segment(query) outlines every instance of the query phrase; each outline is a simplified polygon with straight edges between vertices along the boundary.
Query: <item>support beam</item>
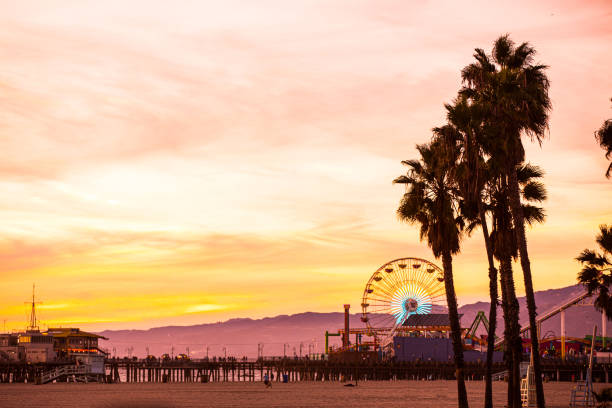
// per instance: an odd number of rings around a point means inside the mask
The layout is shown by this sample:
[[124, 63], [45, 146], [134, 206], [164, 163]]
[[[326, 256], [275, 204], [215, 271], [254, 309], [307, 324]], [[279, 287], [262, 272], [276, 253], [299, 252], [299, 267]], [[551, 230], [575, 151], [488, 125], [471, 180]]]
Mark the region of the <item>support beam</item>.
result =
[[566, 351], [565, 338], [566, 334], [565, 319], [565, 310], [564, 310], [560, 312], [561, 322], [561, 356], [563, 361], [565, 361], [566, 355]]
[[350, 313], [349, 315], [350, 304], [344, 304], [345, 320], [345, 330], [343, 338], [343, 345], [344, 349], [348, 349], [350, 342], [349, 333], [350, 335], [349, 325], [349, 321]]
[[325, 334], [325, 354], [329, 354], [329, 333], [326, 329]]

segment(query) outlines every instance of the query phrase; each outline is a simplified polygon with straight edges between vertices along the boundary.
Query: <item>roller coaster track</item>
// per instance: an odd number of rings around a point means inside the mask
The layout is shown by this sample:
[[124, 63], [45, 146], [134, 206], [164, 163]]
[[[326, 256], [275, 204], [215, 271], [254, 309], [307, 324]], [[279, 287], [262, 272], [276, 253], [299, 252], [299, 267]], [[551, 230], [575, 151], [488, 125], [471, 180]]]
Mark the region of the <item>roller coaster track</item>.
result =
[[[552, 309], [546, 313], [542, 315], [537, 317], [536, 322], [539, 327], [545, 321], [551, 318], [565, 310], [575, 305], [579, 304], [592, 295], [587, 294], [589, 292], [585, 292], [563, 304]], [[505, 339], [504, 337], [500, 337], [495, 343], [495, 349], [499, 346], [504, 343]], [[520, 334], [524, 334], [526, 332], [530, 330], [530, 326], [528, 324], [520, 329]]]

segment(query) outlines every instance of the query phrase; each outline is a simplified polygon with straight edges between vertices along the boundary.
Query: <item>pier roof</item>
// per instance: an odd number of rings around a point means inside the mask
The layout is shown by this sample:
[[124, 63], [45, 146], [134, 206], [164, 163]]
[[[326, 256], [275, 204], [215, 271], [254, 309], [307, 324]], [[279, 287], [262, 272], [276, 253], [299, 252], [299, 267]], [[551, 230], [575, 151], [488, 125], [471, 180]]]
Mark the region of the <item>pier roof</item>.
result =
[[[402, 326], [405, 327], [450, 327], [450, 323], [448, 314], [435, 314], [413, 314], [408, 317], [404, 322]], [[458, 316], [461, 318], [462, 315]]]
[[57, 338], [72, 337], [82, 337], [99, 338], [107, 340], [104, 336], [98, 335], [94, 333], [85, 332], [77, 328], [49, 328], [47, 333]]

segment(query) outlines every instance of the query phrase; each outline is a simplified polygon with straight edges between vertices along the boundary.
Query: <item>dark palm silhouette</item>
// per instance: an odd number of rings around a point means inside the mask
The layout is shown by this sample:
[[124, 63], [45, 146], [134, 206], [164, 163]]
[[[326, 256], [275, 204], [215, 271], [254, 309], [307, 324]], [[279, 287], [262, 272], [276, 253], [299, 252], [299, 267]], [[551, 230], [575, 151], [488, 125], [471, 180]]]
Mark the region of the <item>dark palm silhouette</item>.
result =
[[486, 116], [486, 129], [487, 139], [483, 144], [483, 149], [500, 163], [502, 163], [508, 187], [508, 195], [524, 279], [530, 326], [535, 381], [538, 407], [544, 408], [545, 402], [542, 382], [536, 319], [536, 307], [525, 230], [525, 220], [521, 204], [521, 196], [516, 167], [525, 160], [525, 154], [522, 142], [522, 136], [526, 136], [541, 143], [548, 127], [549, 115], [551, 104], [548, 94], [549, 82], [545, 72], [547, 66], [533, 63], [536, 50], [527, 43], [516, 46], [507, 34], [496, 39], [490, 58], [482, 49], [477, 49], [474, 56], [477, 61], [465, 67], [462, 71], [464, 86], [460, 92], [464, 96], [480, 106]]
[[439, 139], [459, 149], [460, 156], [455, 168], [454, 173], [462, 198], [461, 214], [469, 222], [468, 233], [476, 226], [480, 224], [483, 234], [488, 262], [489, 289], [490, 295], [489, 328], [488, 332], [485, 383], [485, 408], [492, 408], [492, 368], [497, 316], [498, 295], [497, 270], [494, 264], [493, 248], [491, 242], [487, 222], [484, 200], [485, 188], [488, 178], [488, 170], [478, 140], [482, 131], [482, 118], [477, 106], [470, 105], [466, 99], [459, 97], [451, 104], [446, 105], [448, 125], [433, 129]]
[[452, 256], [460, 251], [460, 237], [463, 224], [458, 214], [459, 192], [452, 171], [458, 156], [457, 150], [435, 139], [431, 143], [417, 146], [421, 159], [402, 161], [408, 168], [407, 174], [396, 178], [393, 183], [406, 184], [406, 191], [397, 211], [400, 220], [420, 225], [420, 238], [426, 241], [436, 258], [442, 258], [445, 288], [450, 322], [458, 391], [458, 404], [460, 408], [467, 408], [468, 404], [464, 376], [463, 346], [453, 278]]
[[609, 292], [612, 281], [612, 225], [599, 225], [600, 232], [596, 238], [596, 241], [602, 251], [601, 253], [588, 249], [583, 250], [576, 259], [583, 264], [583, 268], [578, 275], [578, 282], [584, 284], [590, 294], [596, 293], [597, 297], [595, 301], [595, 306], [597, 310], [606, 312], [608, 319], [612, 319], [612, 299]]
[[[500, 263], [500, 270], [502, 297], [502, 309], [504, 313], [506, 352], [506, 360], [509, 372], [508, 393], [508, 407], [521, 407], [520, 386], [520, 364], [522, 356], [522, 341], [520, 337], [519, 306], [516, 294], [512, 266], [512, 260], [518, 257], [518, 245], [514, 220], [510, 213], [510, 205], [508, 195], [509, 186], [502, 172], [496, 174], [492, 169], [492, 176], [487, 186], [488, 209], [492, 217], [492, 227], [491, 238], [495, 257]], [[544, 211], [540, 208], [530, 203], [534, 202], [540, 202], [546, 199], [546, 193], [543, 185], [538, 181], [543, 175], [542, 171], [536, 166], [528, 164], [519, 166], [517, 173], [523, 201], [522, 208], [526, 222], [530, 224], [544, 221]], [[497, 167], [491, 166], [493, 170]]]

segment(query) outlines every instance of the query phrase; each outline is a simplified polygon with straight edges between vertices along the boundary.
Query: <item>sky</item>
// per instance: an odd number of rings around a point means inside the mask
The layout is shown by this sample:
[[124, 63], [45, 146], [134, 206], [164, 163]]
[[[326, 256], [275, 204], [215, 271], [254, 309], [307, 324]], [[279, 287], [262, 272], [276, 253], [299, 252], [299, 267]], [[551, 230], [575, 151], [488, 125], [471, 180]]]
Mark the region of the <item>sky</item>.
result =
[[[418, 228], [399, 222], [395, 212], [404, 190], [391, 181], [406, 171], [400, 161], [416, 157], [415, 144], [428, 142], [432, 127], [444, 124], [444, 103], [451, 102], [460, 86], [460, 69], [471, 62], [474, 47], [489, 49], [497, 36], [508, 33], [515, 42], [529, 41], [538, 51], [537, 60], [548, 65], [553, 106], [549, 131], [542, 145], [526, 141], [528, 160], [544, 169], [549, 198], [545, 205], [547, 221], [527, 231], [536, 291], [575, 284], [580, 266], [574, 259], [583, 248], [592, 248], [599, 224], [612, 222], [612, 182], [603, 176], [608, 164], [592, 133], [612, 114], [612, 52], [612, 3], [605, 1], [426, 2], [406, 1], [185, 1], [0, 0], [0, 152], [0, 318], [7, 330], [25, 327], [32, 284], [36, 282], [42, 326], [75, 326], [93, 330], [196, 324], [238, 317], [261, 317], [312, 311], [341, 311], [345, 302], [358, 312], [363, 290], [371, 274], [387, 261], [403, 257], [421, 257], [440, 264], [418, 237]], [[487, 266], [480, 232], [463, 240], [461, 254], [455, 258], [455, 282], [460, 304], [488, 299]], [[520, 270], [515, 267], [519, 293], [523, 293]]]

